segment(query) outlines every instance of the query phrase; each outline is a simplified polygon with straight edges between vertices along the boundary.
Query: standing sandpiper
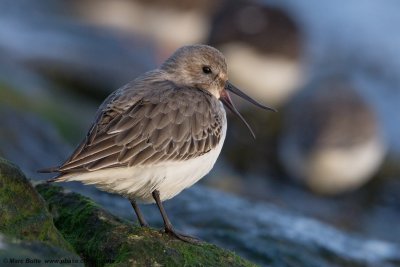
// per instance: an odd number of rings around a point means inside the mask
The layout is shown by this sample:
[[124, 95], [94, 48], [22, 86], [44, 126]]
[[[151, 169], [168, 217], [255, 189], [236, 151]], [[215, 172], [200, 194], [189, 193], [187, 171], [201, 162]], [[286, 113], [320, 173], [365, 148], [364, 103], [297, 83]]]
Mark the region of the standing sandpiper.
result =
[[114, 92], [103, 102], [98, 111], [94, 122], [85, 138], [68, 159], [61, 166], [44, 171], [60, 173], [51, 182], [79, 181], [85, 184], [92, 184], [104, 191], [119, 194], [129, 199], [142, 227], [148, 225], [136, 203], [156, 203], [163, 218], [165, 232], [187, 242], [196, 242], [193, 238], [176, 232], [171, 224], [161, 202], [170, 199], [199, 180], [211, 170], [219, 155], [224, 142], [227, 126], [226, 114], [222, 103], [243, 120], [253, 135], [252, 130], [234, 106], [227, 91], [233, 92], [261, 108], [273, 110], [256, 102], [228, 82], [227, 67], [224, 56], [217, 49], [204, 45], [193, 45], [180, 48], [157, 69], [148, 72]]

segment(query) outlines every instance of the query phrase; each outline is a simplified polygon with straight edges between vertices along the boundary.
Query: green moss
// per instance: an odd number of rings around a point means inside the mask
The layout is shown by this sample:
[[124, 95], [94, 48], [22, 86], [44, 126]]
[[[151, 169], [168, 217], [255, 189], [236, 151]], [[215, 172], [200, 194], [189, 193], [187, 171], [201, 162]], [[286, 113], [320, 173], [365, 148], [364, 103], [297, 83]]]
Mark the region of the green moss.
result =
[[0, 232], [23, 240], [34, 241], [39, 241], [68, 250], [73, 251], [72, 247], [67, 243], [55, 227], [53, 223], [52, 218], [46, 208], [46, 204], [19, 169], [4, 159], [0, 158]]
[[73, 245], [75, 249], [87, 263], [98, 266], [219, 266], [254, 266], [253, 264], [228, 251], [211, 244], [192, 245], [173, 238], [156, 230], [135, 226], [112, 215], [104, 210], [87, 198], [75, 193], [64, 193], [61, 188], [45, 184], [36, 187], [39, 192], [45, 199], [54, 218], [55, 225], [69, 242]]

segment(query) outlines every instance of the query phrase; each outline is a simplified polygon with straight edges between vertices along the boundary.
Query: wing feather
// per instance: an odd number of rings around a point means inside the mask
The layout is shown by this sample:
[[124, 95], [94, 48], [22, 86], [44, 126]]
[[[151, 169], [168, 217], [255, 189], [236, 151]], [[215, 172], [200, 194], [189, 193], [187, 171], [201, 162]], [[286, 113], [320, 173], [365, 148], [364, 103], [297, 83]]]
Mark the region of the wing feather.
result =
[[[166, 160], [176, 161], [194, 158], [204, 154], [216, 147], [221, 138], [222, 130], [222, 123], [226, 120], [225, 114], [221, 109], [221, 105], [215, 97], [199, 89], [179, 86], [169, 81], [165, 80], [147, 84], [137, 83], [131, 83], [113, 93], [101, 106], [96, 120], [84, 140], [71, 156], [57, 171], [64, 173], [86, 170], [92, 171], [106, 168], [157, 164]], [[153, 85], [153, 90], [148, 89]]]

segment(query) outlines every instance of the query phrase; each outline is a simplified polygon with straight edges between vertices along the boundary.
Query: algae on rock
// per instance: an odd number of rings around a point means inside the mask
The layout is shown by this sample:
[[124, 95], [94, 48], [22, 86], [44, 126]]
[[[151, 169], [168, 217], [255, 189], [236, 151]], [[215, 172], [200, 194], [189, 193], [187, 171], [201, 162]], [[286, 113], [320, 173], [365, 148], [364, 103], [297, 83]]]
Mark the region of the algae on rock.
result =
[[82, 261], [74, 252], [73, 248], [63, 237], [54, 225], [52, 217], [46, 207], [46, 203], [32, 186], [20, 169], [4, 159], [0, 158], [0, 254], [1, 266], [29, 265], [42, 266], [59, 266], [61, 263], [64, 266], [83, 266]]
[[73, 251], [72, 247], [68, 244], [59, 232], [55, 227], [51, 216], [46, 208], [46, 204], [29, 182], [23, 173], [15, 166], [4, 159], [0, 158], [0, 233], [23, 240], [32, 241], [41, 241], [51, 246], [55, 246], [66, 250]]
[[253, 264], [228, 251], [211, 244], [192, 245], [173, 238], [152, 229], [131, 225], [119, 218], [112, 215], [87, 198], [75, 193], [65, 193], [62, 188], [46, 184], [39, 184], [36, 188], [48, 204], [50, 211], [54, 216], [54, 221], [56, 226], [86, 262], [94, 263], [96, 266], [128, 264], [135, 266], [253, 266]]

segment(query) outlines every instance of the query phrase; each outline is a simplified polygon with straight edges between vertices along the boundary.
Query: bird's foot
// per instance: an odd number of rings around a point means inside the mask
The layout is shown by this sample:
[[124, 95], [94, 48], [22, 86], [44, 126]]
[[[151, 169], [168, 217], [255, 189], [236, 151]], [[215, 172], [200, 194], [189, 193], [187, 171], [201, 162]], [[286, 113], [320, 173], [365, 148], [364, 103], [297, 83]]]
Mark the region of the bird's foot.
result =
[[140, 227], [146, 228], [150, 228], [150, 225], [148, 223], [144, 222], [139, 222]]
[[172, 228], [168, 229], [167, 228], [163, 231], [165, 231], [165, 233], [178, 239], [185, 242], [197, 245], [201, 244], [202, 242], [201, 240], [195, 237], [189, 236], [191, 235], [182, 234], [177, 232], [173, 229]]

